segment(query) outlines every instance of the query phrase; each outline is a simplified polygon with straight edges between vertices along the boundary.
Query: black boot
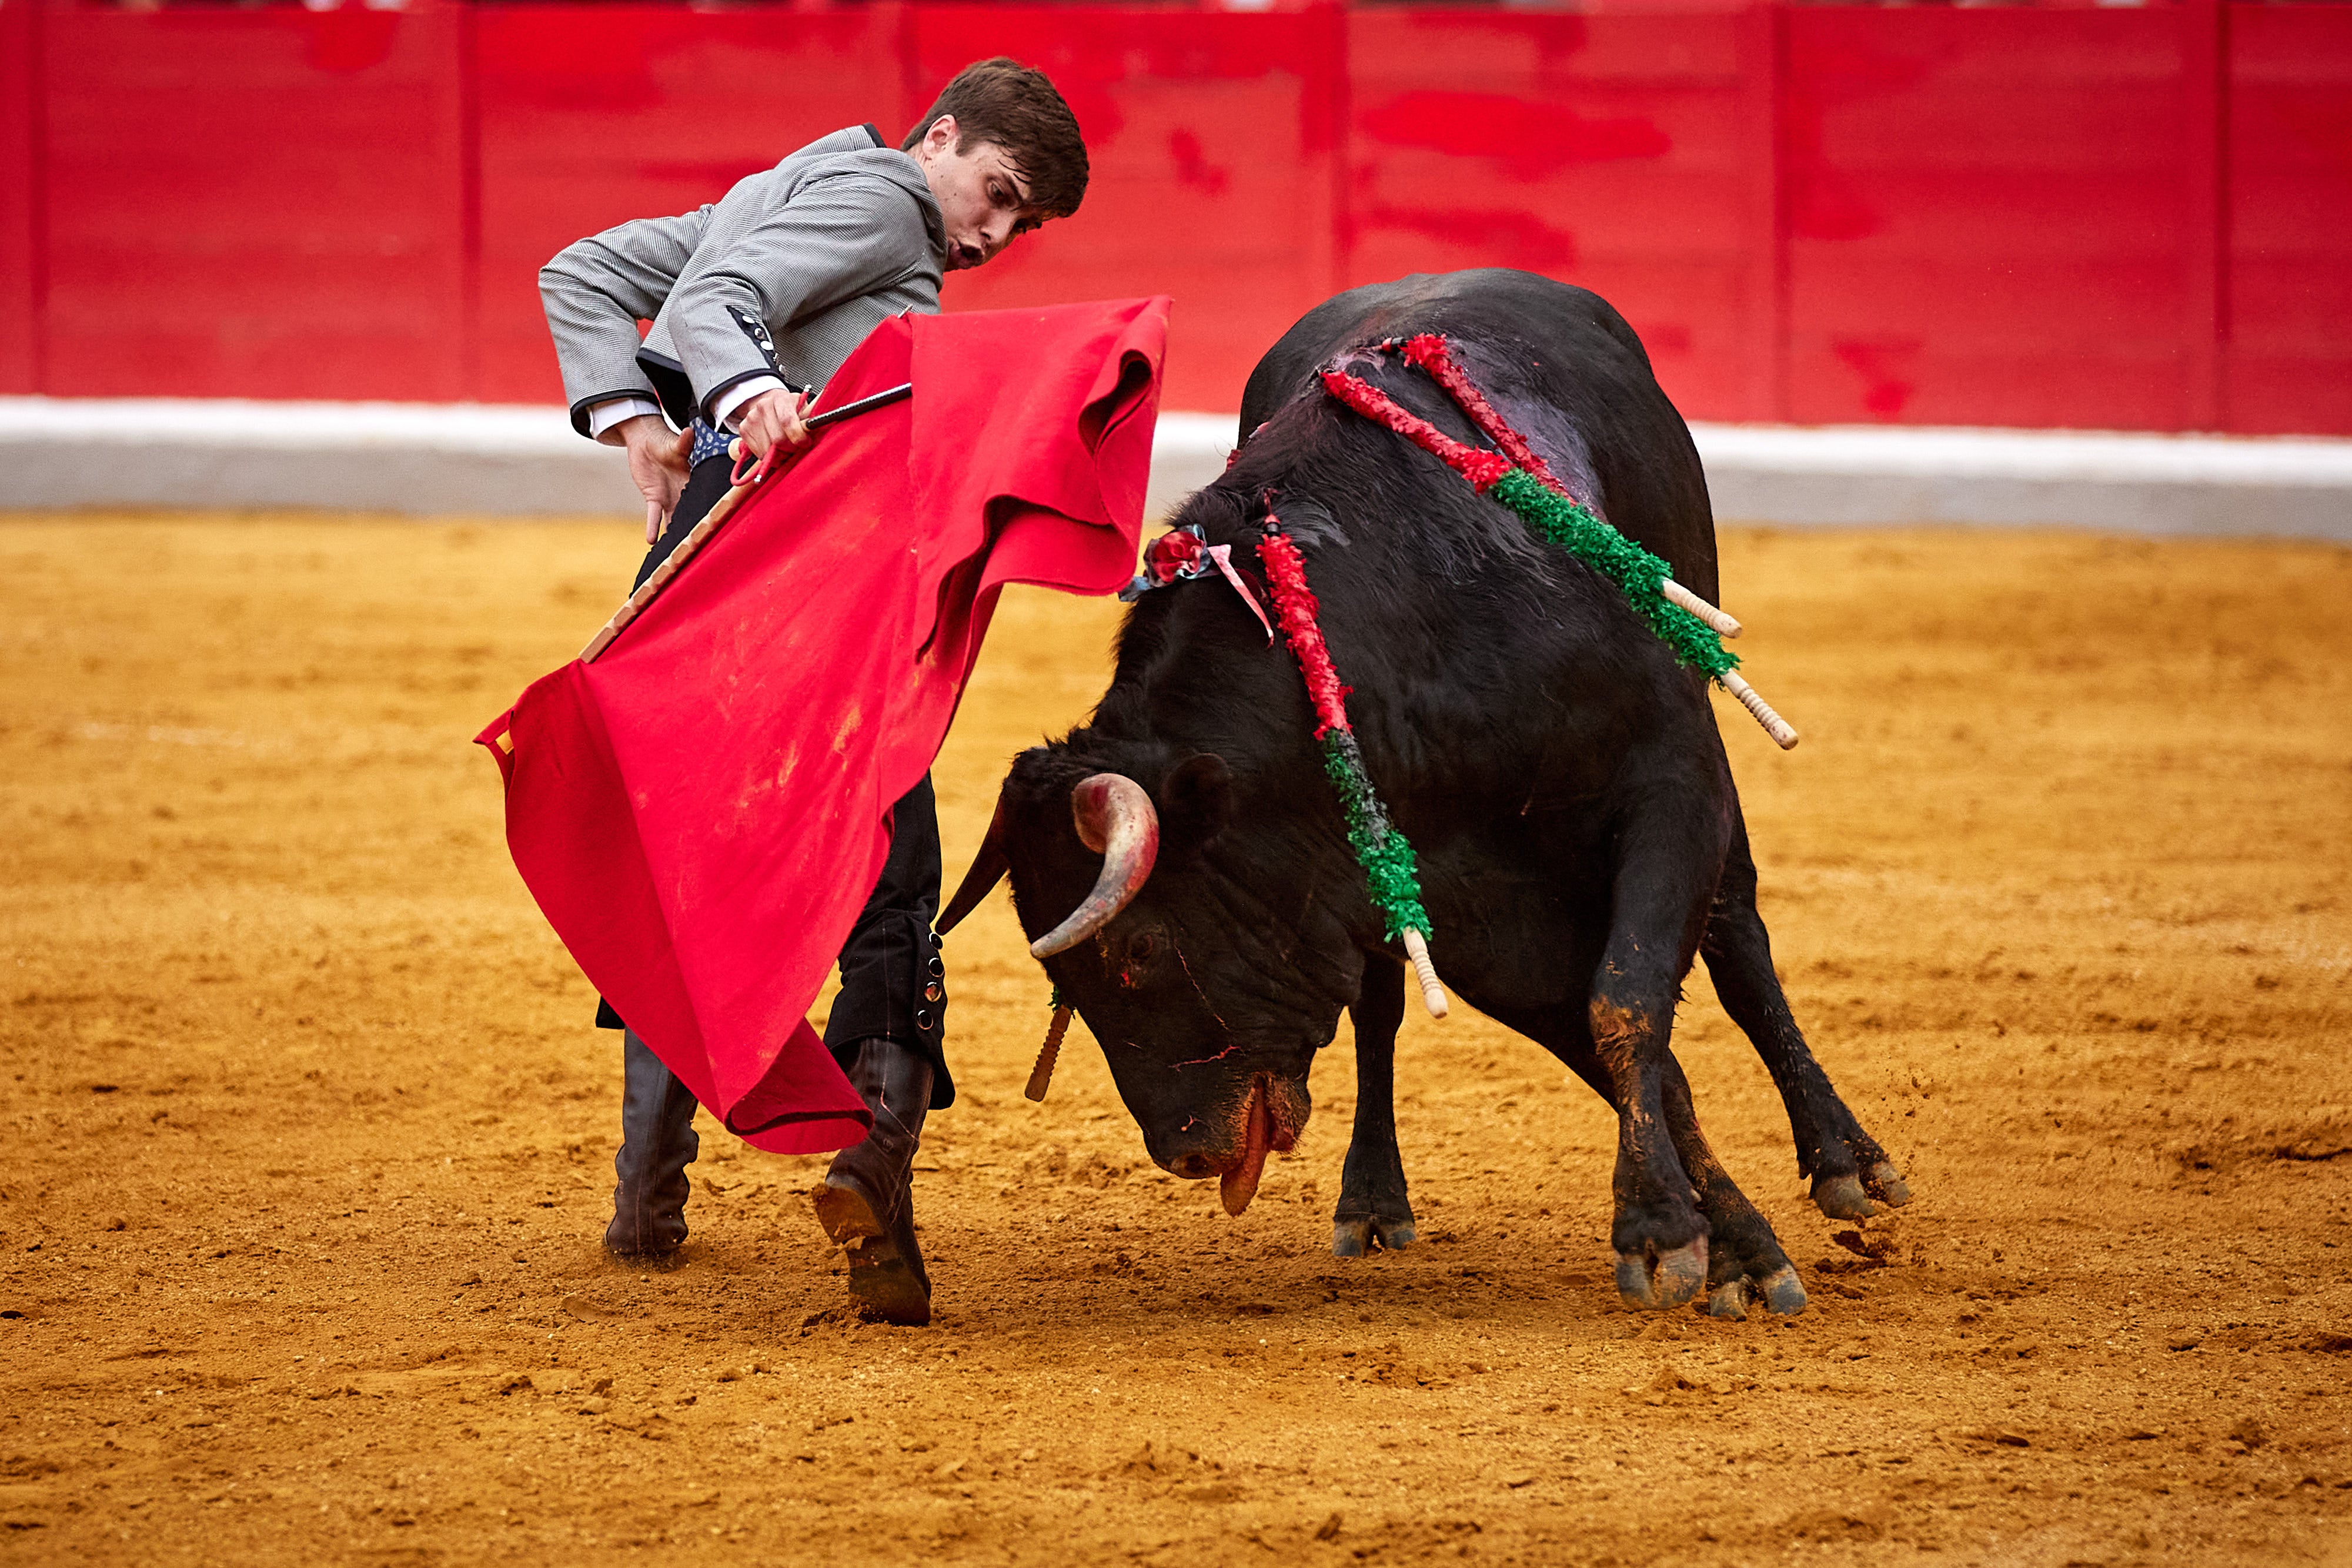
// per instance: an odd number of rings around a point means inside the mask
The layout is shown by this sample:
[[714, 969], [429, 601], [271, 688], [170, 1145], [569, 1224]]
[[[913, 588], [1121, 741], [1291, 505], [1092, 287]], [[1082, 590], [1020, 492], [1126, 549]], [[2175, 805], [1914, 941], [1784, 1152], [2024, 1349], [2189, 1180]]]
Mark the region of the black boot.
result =
[[688, 1235], [683, 1211], [690, 1188], [685, 1171], [698, 1153], [698, 1138], [692, 1124], [698, 1103], [691, 1093], [634, 1031], [625, 1034], [625, 1087], [622, 1144], [615, 1158], [614, 1216], [605, 1234], [605, 1248], [617, 1258], [635, 1260], [664, 1258], [677, 1251]]
[[850, 1270], [849, 1286], [869, 1314], [893, 1323], [919, 1326], [930, 1322], [930, 1284], [916, 1241], [910, 1192], [911, 1168], [931, 1094], [933, 1069], [929, 1059], [885, 1037], [859, 1040], [846, 1074], [875, 1116], [874, 1127], [862, 1142], [840, 1152], [813, 1196], [817, 1214], [829, 1237], [845, 1248]]

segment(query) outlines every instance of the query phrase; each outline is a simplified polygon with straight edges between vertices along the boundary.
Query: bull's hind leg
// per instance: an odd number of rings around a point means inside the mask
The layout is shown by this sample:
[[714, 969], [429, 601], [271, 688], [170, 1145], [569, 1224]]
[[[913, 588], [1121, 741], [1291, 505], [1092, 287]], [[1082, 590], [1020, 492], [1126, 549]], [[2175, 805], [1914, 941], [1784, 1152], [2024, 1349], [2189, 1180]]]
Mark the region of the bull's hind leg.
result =
[[1405, 1011], [1404, 971], [1383, 955], [1368, 955], [1361, 990], [1350, 1011], [1356, 1042], [1358, 1101], [1335, 1220], [1333, 1251], [1339, 1257], [1361, 1257], [1375, 1245], [1390, 1250], [1402, 1249], [1415, 1239], [1414, 1220], [1396, 1138], [1393, 1098], [1395, 1039]]
[[1694, 954], [1721, 862], [1721, 828], [1709, 834], [1710, 802], [1693, 799], [1680, 810], [1674, 792], [1652, 783], [1644, 807], [1621, 827], [1608, 939], [1591, 983], [1587, 1016], [1592, 1048], [1607, 1075], [1620, 1122], [1612, 1232], [1618, 1290], [1629, 1306], [1667, 1309], [1689, 1301], [1707, 1280], [1709, 1225], [1677, 1150], [1666, 1108], [1671, 1032], [1682, 979]]
[[1908, 1201], [1908, 1188], [1881, 1146], [1862, 1129], [1808, 1048], [1774, 971], [1769, 936], [1756, 908], [1757, 875], [1743, 821], [1735, 813], [1734, 834], [1701, 945], [1710, 977], [1727, 1013], [1751, 1041], [1780, 1092], [1790, 1118], [1801, 1174], [1811, 1178], [1813, 1200], [1832, 1218], [1862, 1219], [1877, 1212], [1875, 1203], [1895, 1207]]
[[1740, 1320], [1749, 1301], [1761, 1299], [1774, 1314], [1793, 1315], [1804, 1310], [1808, 1296], [1769, 1222], [1738, 1188], [1712, 1151], [1699, 1127], [1688, 1085], [1678, 1062], [1669, 1057], [1665, 1100], [1670, 1129], [1711, 1228], [1708, 1286], [1710, 1315]]
[[[1791, 1316], [1805, 1309], [1807, 1294], [1769, 1224], [1741, 1192], [1714, 1154], [1699, 1128], [1689, 1087], [1677, 1061], [1668, 1055], [1664, 1101], [1668, 1129], [1709, 1227], [1707, 1285], [1711, 1315], [1740, 1320], [1748, 1302], [1760, 1298], [1774, 1313]], [[1613, 1100], [1614, 1083], [1586, 1040], [1542, 1040], [1605, 1100]]]

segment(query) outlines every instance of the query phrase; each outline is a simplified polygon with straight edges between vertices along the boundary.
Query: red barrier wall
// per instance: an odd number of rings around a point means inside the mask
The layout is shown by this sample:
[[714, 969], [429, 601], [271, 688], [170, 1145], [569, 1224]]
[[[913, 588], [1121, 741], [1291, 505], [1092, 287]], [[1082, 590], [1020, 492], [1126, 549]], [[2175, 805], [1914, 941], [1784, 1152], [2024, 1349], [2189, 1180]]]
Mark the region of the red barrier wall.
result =
[[896, 5], [807, 15], [780, 8], [699, 13], [675, 6], [509, 5], [475, 11], [480, 193], [480, 395], [488, 401], [562, 401], [537, 290], [538, 267], [574, 238], [635, 217], [691, 211], [816, 135], [872, 120], [892, 139], [901, 131], [905, 15]]
[[1367, 283], [1413, 271], [1500, 264], [1540, 271], [1591, 287], [1612, 301], [1642, 335], [1662, 379], [1686, 411], [1729, 418], [1772, 416], [1772, 133], [1769, 9], [1724, 9], [1633, 15], [1366, 10], [1349, 18], [1346, 282]]
[[468, 260], [464, 124], [467, 12], [454, 7], [419, 11], [171, 10], [145, 14], [54, 4], [41, 8], [45, 294], [38, 318], [42, 391], [56, 394], [457, 399], [471, 392], [465, 360]]
[[1171, 323], [1165, 403], [1172, 408], [1236, 409], [1247, 371], [1297, 316], [1335, 289], [1333, 195], [1344, 15], [1334, 8], [1259, 15], [1162, 10], [1074, 12], [1066, 7], [915, 6], [908, 121], [927, 109], [939, 86], [970, 60], [1006, 52], [1045, 69], [1067, 97], [1088, 139], [1092, 180], [1077, 218], [1042, 228], [980, 271], [949, 279], [950, 307], [1009, 307], [1076, 298], [1171, 294], [1177, 303]]
[[37, 362], [40, 246], [36, 221], [40, 211], [38, 132], [42, 99], [38, 90], [38, 35], [30, 6], [0, 5], [0, 395], [31, 393], [41, 384]]
[[2352, 9], [2341, 6], [2231, 7], [2226, 267], [2223, 403], [2233, 429], [2352, 433]]
[[2172, 429], [2211, 426], [2213, 214], [2214, 62], [2199, 52], [2210, 13], [2179, 8], [2127, 11], [1805, 11], [1788, 14], [1784, 214], [1789, 257], [1788, 412], [1801, 422], [1895, 417], [1931, 423]]
[[950, 308], [1152, 292], [1174, 294], [1171, 406], [1232, 408], [1250, 365], [1290, 319], [1337, 287], [1421, 269], [1527, 266], [1600, 290], [1643, 332], [1665, 386], [1693, 417], [2352, 434], [2352, 6], [2194, 1], [2150, 8], [1795, 6], [1767, 0], [1569, 13], [1311, 5], [1264, 12], [903, 3], [831, 10], [414, 0], [406, 10], [194, 7], [140, 13], [67, 0], [0, 0], [0, 392], [554, 401], [560, 393], [536, 298], [536, 267], [568, 240], [634, 215], [690, 209], [813, 135], [870, 118], [894, 140], [960, 64], [1005, 51], [1047, 68], [1087, 128], [1096, 174], [1085, 211], [947, 286]]

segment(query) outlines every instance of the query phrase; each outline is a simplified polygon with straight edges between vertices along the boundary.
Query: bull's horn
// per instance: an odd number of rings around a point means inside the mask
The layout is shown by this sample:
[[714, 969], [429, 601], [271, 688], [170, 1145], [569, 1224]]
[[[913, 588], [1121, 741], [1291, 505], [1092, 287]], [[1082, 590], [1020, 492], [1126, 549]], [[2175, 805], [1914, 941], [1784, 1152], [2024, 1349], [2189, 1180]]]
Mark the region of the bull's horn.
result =
[[1003, 848], [1004, 824], [1004, 797], [1002, 792], [982, 843], [951, 899], [934, 925], [940, 934], [948, 933], [977, 906], [1009, 872], [1009, 861]]
[[1031, 955], [1041, 959], [1070, 949], [1108, 924], [1134, 898], [1152, 871], [1160, 841], [1156, 810], [1148, 793], [1136, 781], [1116, 773], [1097, 773], [1078, 782], [1072, 793], [1073, 820], [1079, 837], [1088, 849], [1104, 853], [1104, 862], [1096, 885], [1083, 903], [1056, 927], [1030, 946]]

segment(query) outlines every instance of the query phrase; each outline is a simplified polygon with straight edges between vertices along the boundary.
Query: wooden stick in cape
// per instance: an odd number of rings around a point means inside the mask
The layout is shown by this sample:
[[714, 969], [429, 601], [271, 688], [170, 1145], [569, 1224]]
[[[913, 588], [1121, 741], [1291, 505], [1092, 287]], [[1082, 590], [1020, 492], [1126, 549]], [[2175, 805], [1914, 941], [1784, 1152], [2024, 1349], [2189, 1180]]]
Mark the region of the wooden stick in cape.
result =
[[[583, 662], [593, 662], [667, 585], [741, 503], [768, 477], [780, 449], [772, 447], [748, 476], [730, 488], [584, 647], [578, 658]], [[912, 395], [912, 383], [905, 383], [808, 417], [803, 423], [811, 432], [874, 409], [901, 401]], [[740, 440], [730, 444], [730, 460], [740, 461], [743, 445]]]

